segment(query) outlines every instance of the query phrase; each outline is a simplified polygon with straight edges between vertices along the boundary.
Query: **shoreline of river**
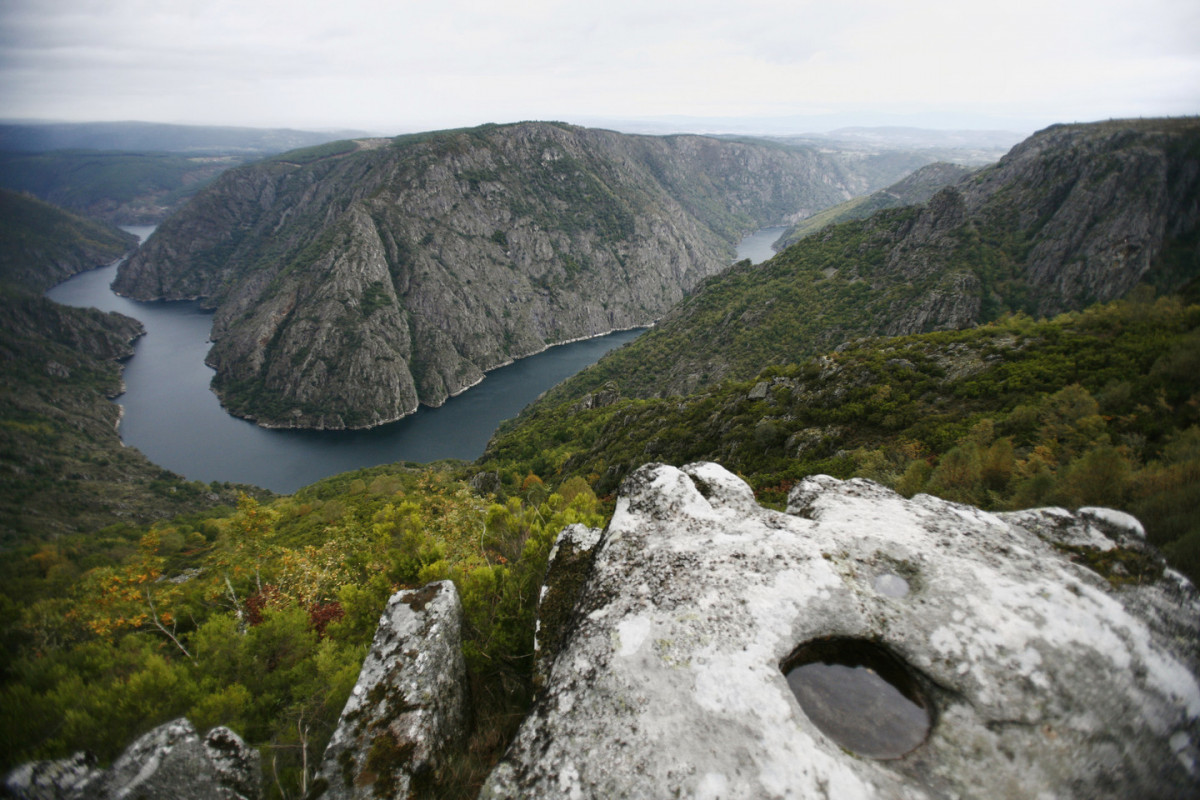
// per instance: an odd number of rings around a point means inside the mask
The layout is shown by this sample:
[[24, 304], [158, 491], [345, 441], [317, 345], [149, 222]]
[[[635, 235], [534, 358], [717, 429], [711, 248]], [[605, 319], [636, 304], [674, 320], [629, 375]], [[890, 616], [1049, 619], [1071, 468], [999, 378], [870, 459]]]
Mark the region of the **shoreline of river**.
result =
[[117, 399], [121, 443], [138, 449], [157, 465], [193, 480], [252, 484], [286, 495], [325, 477], [355, 469], [404, 461], [425, 463], [447, 459], [470, 461], [480, 457], [498, 426], [554, 386], [640, 334], [643, 328], [620, 329], [548, 344], [542, 350], [488, 370], [483, 379], [449, 397], [440, 407], [419, 406], [414, 412], [395, 421], [358, 429], [320, 430], [300, 428], [268, 428], [227, 413], [211, 386], [213, 370], [203, 362], [211, 343], [212, 312], [187, 301], [137, 302], [111, 292], [116, 263], [83, 272], [49, 290], [50, 299], [67, 305], [90, 306], [139, 319], [147, 332], [134, 342], [134, 355], [121, 364], [125, 393]]

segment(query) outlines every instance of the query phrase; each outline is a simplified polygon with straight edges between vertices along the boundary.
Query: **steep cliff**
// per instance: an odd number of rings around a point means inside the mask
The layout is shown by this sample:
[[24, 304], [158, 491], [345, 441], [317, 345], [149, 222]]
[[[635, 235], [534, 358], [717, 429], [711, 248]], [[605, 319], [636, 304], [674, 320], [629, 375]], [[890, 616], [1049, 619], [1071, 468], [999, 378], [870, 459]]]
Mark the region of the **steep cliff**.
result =
[[682, 394], [726, 378], [748, 379], [768, 365], [794, 362], [865, 334], [897, 335], [968, 327], [1017, 310], [1041, 317], [1121, 297], [1142, 282], [1166, 292], [1182, 289], [1200, 273], [1200, 120], [1191, 118], [1055, 126], [1032, 136], [994, 166], [934, 195], [925, 205], [885, 210], [867, 219], [833, 226], [796, 244], [761, 266], [739, 265], [709, 282], [676, 308], [652, 331], [564, 388], [559, 396], [580, 397], [609, 380], [616, 380], [625, 396]]
[[422, 403], [435, 406], [480, 380], [485, 371], [555, 343], [649, 323], [682, 298], [687, 289], [728, 265], [736, 237], [746, 230], [839, 201], [866, 188], [853, 174], [816, 151], [694, 137], [639, 137], [550, 123], [524, 123], [313, 148], [229, 172], [164, 225], [122, 270], [115, 289], [141, 299], [201, 298], [217, 308], [209, 361], [217, 370], [214, 385], [229, 410], [267, 425], [330, 428], [369, 426], [403, 417]]

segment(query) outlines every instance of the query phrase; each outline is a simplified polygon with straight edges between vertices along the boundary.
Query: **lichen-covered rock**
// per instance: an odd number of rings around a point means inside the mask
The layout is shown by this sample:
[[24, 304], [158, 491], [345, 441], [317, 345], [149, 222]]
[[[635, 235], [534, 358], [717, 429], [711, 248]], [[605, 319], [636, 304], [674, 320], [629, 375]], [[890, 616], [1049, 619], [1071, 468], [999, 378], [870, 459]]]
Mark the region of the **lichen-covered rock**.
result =
[[[761, 508], [746, 483], [714, 464], [693, 464], [682, 469], [648, 464], [627, 479], [544, 692], [483, 791], [482, 798], [1037, 797], [1195, 797], [1200, 790], [1200, 688], [1196, 676], [1200, 601], [1190, 583], [1169, 570], [1127, 581], [1091, 569], [1089, 554], [1135, 549], [1135, 536], [1114, 543], [1095, 522], [1115, 515], [1045, 510], [1000, 516], [926, 496], [906, 499], [870, 481], [812, 477], [794, 488], [786, 514]], [[848, 731], [877, 736], [891, 700], [847, 687], [881, 683], [881, 677], [907, 700], [880, 741], [863, 743], [841, 738]], [[814, 680], [795, 678], [813, 664], [825, 671]], [[842, 652], [861, 654], [855, 670]]]
[[182, 718], [160, 726], [139, 738], [105, 771], [95, 769], [88, 757], [81, 752], [67, 759], [23, 765], [8, 776], [5, 787], [13, 796], [29, 800], [103, 800], [123, 798], [171, 798], [175, 800], [254, 800], [261, 796], [260, 755], [226, 727], [213, 728], [202, 740], [188, 720]]
[[17, 767], [6, 777], [4, 788], [8, 794], [20, 800], [59, 800], [63, 798], [80, 797], [83, 789], [102, 775], [102, 771], [95, 766], [95, 757], [82, 751], [64, 759], [30, 762]]
[[474, 492], [480, 495], [496, 494], [500, 490], [502, 485], [499, 473], [492, 471], [486, 471], [478, 473], [471, 477], [469, 484]]
[[535, 689], [540, 690], [544, 685], [567, 632], [570, 618], [580, 592], [590, 571], [595, 548], [602, 531], [578, 523], [567, 526], [559, 533], [548, 558], [547, 570], [540, 593], [534, 647], [534, 671], [533, 682]]
[[453, 583], [443, 580], [417, 590], [397, 592], [389, 601], [356, 684], [326, 750], [311, 798], [405, 798], [422, 795], [422, 787], [437, 773], [446, 749], [464, 736], [467, 720], [465, 665], [461, 651], [461, 605]]

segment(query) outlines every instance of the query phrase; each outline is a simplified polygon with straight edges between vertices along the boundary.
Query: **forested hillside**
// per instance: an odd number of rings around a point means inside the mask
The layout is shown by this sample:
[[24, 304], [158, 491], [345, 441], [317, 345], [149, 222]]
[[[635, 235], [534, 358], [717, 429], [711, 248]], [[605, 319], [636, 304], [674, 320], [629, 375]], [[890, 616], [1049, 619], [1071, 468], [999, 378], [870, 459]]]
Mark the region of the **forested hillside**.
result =
[[[143, 332], [140, 322], [121, 315], [61, 306], [40, 296], [44, 289], [73, 274], [112, 262], [137, 241], [123, 232], [16, 193], [0, 192], [3, 222], [0, 229], [0, 361], [5, 379], [0, 384], [0, 548], [18, 566], [42, 544], [64, 534], [89, 533], [114, 524], [135, 524], [236, 500], [236, 490], [229, 486], [207, 486], [186, 481], [150, 463], [140, 452], [123, 446], [116, 431], [120, 409], [109, 400], [122, 391], [119, 362], [133, 353], [131, 342]], [[71, 571], [59, 573], [59, 579], [69, 579]]]
[[616, 384], [584, 401], [536, 404], [499, 431], [479, 464], [514, 481], [529, 468], [551, 481], [583, 476], [602, 495], [614, 492], [623, 476], [649, 460], [676, 464], [711, 459], [744, 476], [765, 502], [782, 503], [795, 480], [814, 473], [872, 478], [909, 495], [920, 491], [998, 511], [1047, 505], [1118, 507], [1141, 518], [1151, 540], [1195, 580], [1200, 572], [1200, 307], [1144, 290], [1134, 298], [1038, 321], [1020, 313], [975, 329], [858, 341], [826, 354], [767, 369], [748, 381], [730, 381], [685, 396], [660, 399], [621, 398]]
[[0, 282], [35, 291], [43, 291], [77, 273], [110, 263], [137, 246], [137, 237], [103, 223], [77, 215], [19, 192], [0, 189]]
[[4, 561], [1, 601], [4, 605], [0, 734], [6, 767], [25, 759], [64, 755], [82, 747], [110, 760], [137, 734], [184, 713], [201, 729], [227, 724], [264, 752], [271, 797], [299, 797], [312, 775], [355, 680], [383, 607], [395, 589], [450, 577], [457, 583], [465, 612], [464, 650], [472, 683], [475, 733], [439, 780], [439, 797], [471, 797], [523, 714], [530, 698], [529, 675], [537, 594], [550, 547], [559, 530], [570, 523], [603, 524], [594, 495], [582, 480], [569, 481], [553, 492], [532, 476], [503, 502], [477, 496], [451, 474], [437, 468], [397, 465], [338, 476], [266, 505], [244, 496], [236, 511], [189, 515], [134, 532], [125, 528], [63, 539]]

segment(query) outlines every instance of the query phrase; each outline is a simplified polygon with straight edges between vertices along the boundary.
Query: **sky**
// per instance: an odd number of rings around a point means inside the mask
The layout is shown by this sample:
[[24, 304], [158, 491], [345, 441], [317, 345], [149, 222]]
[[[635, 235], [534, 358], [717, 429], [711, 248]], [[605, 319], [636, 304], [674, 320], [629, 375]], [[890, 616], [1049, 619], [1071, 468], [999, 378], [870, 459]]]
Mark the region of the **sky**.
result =
[[1031, 131], [1051, 123], [1200, 113], [1200, 2], [1196, 0], [742, 0], [423, 0], [285, 0], [0, 0], [0, 118], [75, 121], [135, 120], [176, 123], [361, 130], [385, 134], [531, 119], [558, 120], [583, 124], [664, 120], [682, 130], [819, 131], [850, 125], [898, 125]]

